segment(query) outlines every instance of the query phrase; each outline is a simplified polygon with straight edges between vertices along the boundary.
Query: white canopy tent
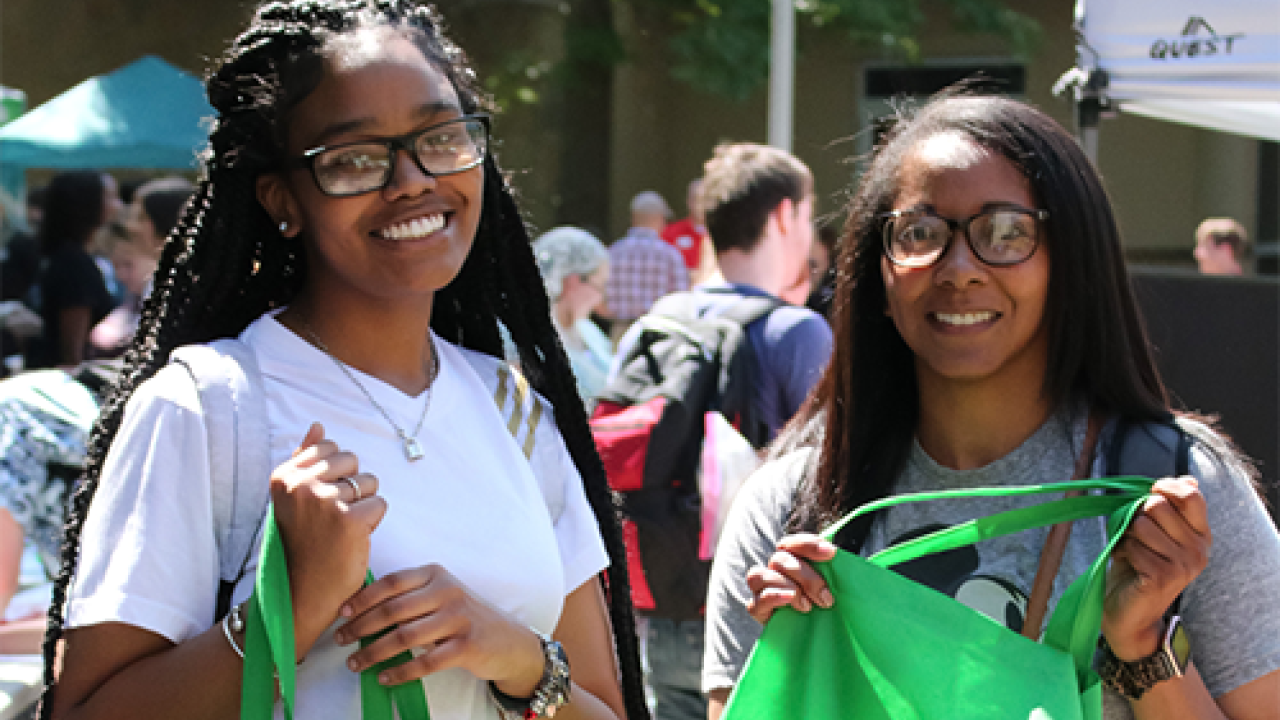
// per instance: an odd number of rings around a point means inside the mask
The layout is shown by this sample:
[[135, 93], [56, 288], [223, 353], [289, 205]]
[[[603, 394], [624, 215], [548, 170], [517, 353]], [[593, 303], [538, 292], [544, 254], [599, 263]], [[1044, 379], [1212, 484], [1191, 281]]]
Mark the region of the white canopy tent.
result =
[[1079, 36], [1077, 66], [1062, 77], [1056, 90], [1073, 88], [1081, 108], [1081, 127], [1087, 149], [1094, 144], [1088, 129], [1096, 127], [1099, 110], [1109, 109], [1280, 142], [1280, 0], [1077, 0], [1076, 20]]

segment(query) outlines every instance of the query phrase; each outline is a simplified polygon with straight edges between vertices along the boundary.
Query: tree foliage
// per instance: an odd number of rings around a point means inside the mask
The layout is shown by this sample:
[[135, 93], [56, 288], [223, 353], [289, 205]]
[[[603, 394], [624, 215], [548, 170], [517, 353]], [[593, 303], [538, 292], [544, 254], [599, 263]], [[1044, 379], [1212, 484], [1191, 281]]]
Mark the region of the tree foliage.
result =
[[[736, 99], [746, 98], [768, 79], [772, 0], [647, 0], [663, 9], [674, 31], [669, 41], [673, 59], [670, 71], [674, 77], [704, 91]], [[921, 0], [796, 0], [797, 25], [807, 24], [821, 32], [842, 32], [860, 47], [878, 49], [884, 56], [910, 62], [918, 61], [924, 52], [917, 35], [927, 16]], [[1028, 57], [1040, 42], [1041, 28], [1037, 21], [1008, 7], [999, 0], [933, 0], [929, 6], [947, 11], [952, 27], [963, 32], [990, 34], [1004, 38], [1009, 49], [1018, 57]], [[797, 33], [802, 41], [809, 34]]]
[[[767, 81], [770, 59], [772, 0], [562, 0], [556, 8], [567, 17], [564, 58], [554, 65], [519, 48], [510, 49], [498, 67], [490, 67], [484, 81], [501, 105], [538, 103], [547, 82], [570, 85], [597, 68], [628, 61], [624, 42], [609, 19], [613, 7], [627, 3], [653, 27], [646, 30], [667, 35], [671, 61], [668, 72], [676, 79], [702, 91], [737, 100], [745, 99]], [[938, 18], [957, 31], [1001, 37], [1003, 46], [1017, 57], [1028, 58], [1040, 43], [1042, 28], [1036, 20], [1012, 9], [1002, 0], [795, 0], [798, 29], [813, 28], [798, 33], [801, 53], [806, 40], [828, 33], [841, 33], [857, 46], [906, 63], [920, 61], [926, 51], [918, 37], [929, 13], [946, 15]], [[577, 21], [579, 15], [591, 18], [590, 22]]]

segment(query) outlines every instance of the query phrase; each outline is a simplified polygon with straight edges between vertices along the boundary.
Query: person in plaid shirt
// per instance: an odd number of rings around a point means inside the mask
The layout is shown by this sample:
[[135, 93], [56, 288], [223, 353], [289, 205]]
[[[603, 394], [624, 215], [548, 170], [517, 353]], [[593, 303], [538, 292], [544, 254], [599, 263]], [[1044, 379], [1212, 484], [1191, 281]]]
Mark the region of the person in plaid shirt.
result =
[[690, 282], [681, 252], [664, 241], [660, 235], [671, 212], [665, 200], [655, 191], [642, 191], [634, 197], [631, 204], [632, 225], [627, 234], [612, 245], [609, 252], [611, 272], [606, 288], [607, 305], [610, 317], [614, 320], [611, 334], [615, 343], [637, 318], [646, 313], [656, 300], [669, 293], [689, 289]]

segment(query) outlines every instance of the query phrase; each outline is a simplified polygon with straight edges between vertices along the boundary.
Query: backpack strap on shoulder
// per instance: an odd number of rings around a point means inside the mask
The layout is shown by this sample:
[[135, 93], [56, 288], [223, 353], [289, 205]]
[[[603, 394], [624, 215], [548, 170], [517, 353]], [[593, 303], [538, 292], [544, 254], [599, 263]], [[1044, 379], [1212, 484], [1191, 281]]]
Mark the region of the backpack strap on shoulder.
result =
[[1192, 438], [1172, 421], [1136, 423], [1126, 418], [1117, 418], [1104, 453], [1104, 474], [1109, 476], [1136, 475], [1156, 478], [1189, 474], [1189, 458]]
[[270, 454], [270, 434], [261, 374], [252, 348], [237, 339], [226, 338], [206, 345], [191, 345], [177, 348], [170, 359], [186, 368], [196, 384], [208, 437], [213, 519], [218, 544], [220, 582], [214, 619], [220, 618], [229, 611], [234, 588], [245, 575], [256, 548], [269, 500]]
[[[1136, 423], [1128, 419], [1121, 417], [1116, 419], [1104, 457], [1104, 476], [1138, 475], [1156, 479], [1190, 474], [1190, 451], [1192, 443], [1192, 436], [1174, 423], [1171, 417], [1168, 421]], [[1166, 613], [1166, 618], [1179, 613], [1183, 595], [1180, 593]]]

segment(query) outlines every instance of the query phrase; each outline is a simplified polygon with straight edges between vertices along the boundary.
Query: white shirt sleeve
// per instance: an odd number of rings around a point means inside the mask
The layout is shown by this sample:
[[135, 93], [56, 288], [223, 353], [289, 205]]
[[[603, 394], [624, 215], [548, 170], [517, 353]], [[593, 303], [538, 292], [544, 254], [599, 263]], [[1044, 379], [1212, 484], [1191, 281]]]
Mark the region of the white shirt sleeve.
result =
[[546, 406], [542, 421], [537, 428], [533, 453], [530, 461], [548, 507], [563, 566], [566, 596], [607, 567], [610, 561], [602, 540], [596, 518], [585, 493], [582, 480], [552, 418], [550, 406]]
[[207, 436], [195, 385], [183, 367], [170, 364], [140, 386], [128, 402], [123, 419], [104, 464], [99, 484], [80, 538], [80, 558], [69, 596], [67, 626], [80, 627], [111, 621], [126, 623], [159, 634], [176, 644], [212, 626], [218, 580], [218, 560], [212, 514]]

